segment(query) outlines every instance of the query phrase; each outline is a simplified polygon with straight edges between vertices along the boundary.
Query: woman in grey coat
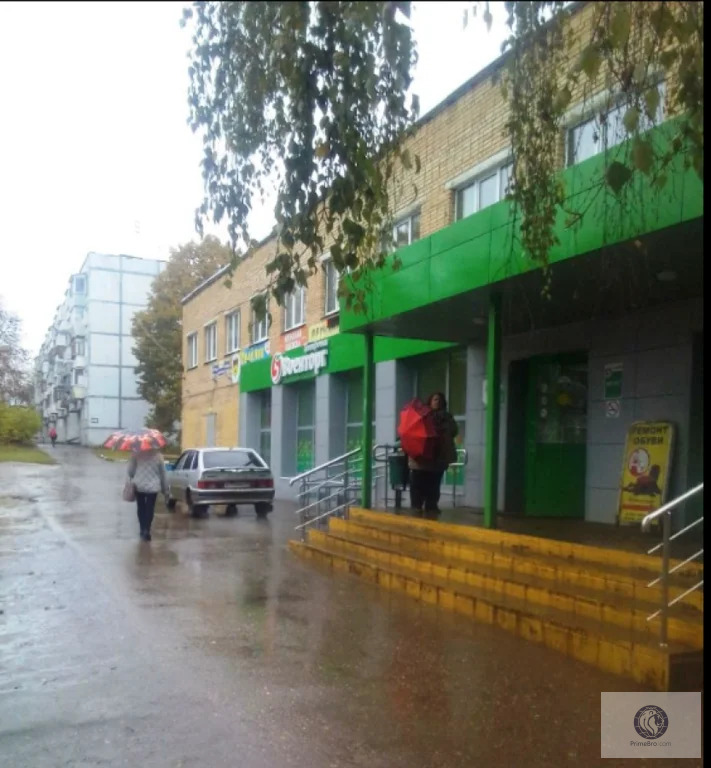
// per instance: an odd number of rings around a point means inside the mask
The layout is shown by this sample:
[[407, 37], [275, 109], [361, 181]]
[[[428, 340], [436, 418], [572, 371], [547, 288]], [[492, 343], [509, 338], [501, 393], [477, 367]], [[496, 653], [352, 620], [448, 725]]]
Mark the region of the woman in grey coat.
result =
[[166, 496], [168, 491], [167, 477], [163, 455], [157, 450], [134, 452], [128, 464], [128, 477], [134, 483], [137, 508], [137, 512], [140, 528], [140, 537], [145, 541], [151, 541], [150, 530], [154, 516], [154, 512], [157, 495], [160, 491]]

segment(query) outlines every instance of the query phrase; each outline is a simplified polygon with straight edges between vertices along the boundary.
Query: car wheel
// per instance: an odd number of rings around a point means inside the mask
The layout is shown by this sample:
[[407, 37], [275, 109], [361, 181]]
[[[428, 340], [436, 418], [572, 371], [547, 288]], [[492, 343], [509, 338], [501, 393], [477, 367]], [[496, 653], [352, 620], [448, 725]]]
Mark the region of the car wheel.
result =
[[209, 508], [209, 505], [203, 505], [194, 503], [190, 494], [188, 493], [186, 496], [186, 500], [189, 512], [192, 517], [198, 518], [207, 516]]
[[255, 504], [255, 508], [256, 514], [258, 518], [265, 518], [268, 513], [272, 511], [272, 505], [268, 503], [259, 503]]
[[225, 517], [232, 517], [237, 516], [238, 512], [238, 508], [236, 504], [226, 504]]

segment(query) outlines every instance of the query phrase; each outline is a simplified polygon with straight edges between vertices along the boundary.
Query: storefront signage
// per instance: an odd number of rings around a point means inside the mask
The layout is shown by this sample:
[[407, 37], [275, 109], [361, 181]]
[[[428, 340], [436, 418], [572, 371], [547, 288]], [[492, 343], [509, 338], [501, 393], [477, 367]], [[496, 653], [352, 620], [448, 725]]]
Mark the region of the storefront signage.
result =
[[258, 344], [253, 345], [240, 352], [240, 360], [241, 364], [257, 362], [270, 356], [270, 350], [269, 341], [265, 341]]
[[271, 365], [271, 379], [274, 386], [280, 383], [285, 379], [302, 373], [313, 372], [315, 376], [327, 365], [328, 345], [326, 341], [306, 345], [303, 349], [303, 355], [296, 357], [288, 357], [280, 352], [274, 355]]
[[605, 406], [606, 418], [619, 418], [621, 408], [619, 399], [615, 399], [606, 401]]
[[307, 334], [305, 325], [285, 333], [279, 337], [279, 352], [291, 351], [300, 347], [304, 346], [307, 340]]
[[231, 379], [233, 384], [239, 383], [241, 365], [240, 354], [236, 354], [232, 356], [231, 363]]
[[231, 363], [228, 361], [224, 361], [221, 365], [216, 363], [212, 367], [212, 374], [213, 378], [218, 378], [231, 369]]
[[622, 384], [623, 366], [621, 362], [605, 364], [604, 369], [604, 400], [611, 400], [622, 398]]
[[322, 321], [322, 322], [309, 326], [308, 333], [308, 342], [311, 343], [323, 340], [339, 333], [338, 321], [331, 325], [326, 321]]
[[620, 524], [638, 524], [644, 516], [663, 505], [667, 496], [674, 435], [674, 425], [668, 422], [635, 422], [629, 427], [625, 447], [618, 515]]

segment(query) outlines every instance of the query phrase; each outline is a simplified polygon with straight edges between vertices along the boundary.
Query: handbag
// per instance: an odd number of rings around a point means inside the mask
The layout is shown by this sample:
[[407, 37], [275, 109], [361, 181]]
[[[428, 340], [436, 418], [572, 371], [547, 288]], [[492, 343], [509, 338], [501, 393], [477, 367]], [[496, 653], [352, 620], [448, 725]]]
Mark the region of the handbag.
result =
[[132, 502], [136, 500], [135, 486], [133, 482], [129, 479], [127, 479], [124, 485], [122, 496], [123, 500], [128, 502]]

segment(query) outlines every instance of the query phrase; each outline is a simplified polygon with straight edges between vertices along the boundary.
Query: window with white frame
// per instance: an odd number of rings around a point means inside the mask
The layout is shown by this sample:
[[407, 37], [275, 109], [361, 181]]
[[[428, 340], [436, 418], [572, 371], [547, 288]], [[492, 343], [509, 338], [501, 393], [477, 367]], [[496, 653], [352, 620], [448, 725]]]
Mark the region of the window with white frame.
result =
[[256, 313], [252, 309], [251, 341], [254, 344], [267, 340], [268, 336], [269, 321], [268, 312], [268, 307], [267, 311], [261, 319], [258, 319]]
[[399, 220], [394, 224], [392, 232], [393, 238], [393, 247], [396, 249], [409, 245], [420, 238], [420, 212], [419, 211]]
[[85, 356], [86, 352], [85, 339], [82, 337], [75, 337], [73, 341], [72, 358], [80, 357]]
[[508, 192], [512, 171], [512, 163], [507, 164], [489, 171], [456, 190], [455, 213], [456, 220], [460, 220], [486, 207], [502, 200]]
[[210, 362], [216, 359], [217, 355], [217, 326], [215, 322], [208, 324], [204, 329], [205, 341], [205, 362]]
[[[566, 161], [568, 166], [579, 163], [593, 156], [618, 145], [628, 138], [629, 134], [624, 125], [624, 117], [631, 105], [625, 103], [616, 103], [607, 111], [601, 110], [570, 127], [567, 132], [566, 149]], [[658, 94], [658, 101], [653, 121], [644, 109], [640, 110], [638, 130], [643, 132], [664, 120], [665, 83], [661, 81], [656, 87]]]
[[240, 310], [228, 313], [225, 317], [226, 353], [231, 353], [240, 349]]
[[305, 293], [305, 286], [297, 286], [286, 298], [284, 314], [284, 330], [286, 331], [303, 325], [304, 321]]
[[78, 295], [82, 295], [86, 294], [86, 275], [75, 275], [73, 278], [73, 287], [74, 293]]
[[195, 368], [198, 364], [198, 333], [192, 333], [187, 336], [187, 352], [188, 368]]
[[323, 265], [325, 276], [325, 314], [329, 315], [339, 311], [338, 291], [340, 276], [339, 272], [335, 266], [332, 259], [325, 260]]

